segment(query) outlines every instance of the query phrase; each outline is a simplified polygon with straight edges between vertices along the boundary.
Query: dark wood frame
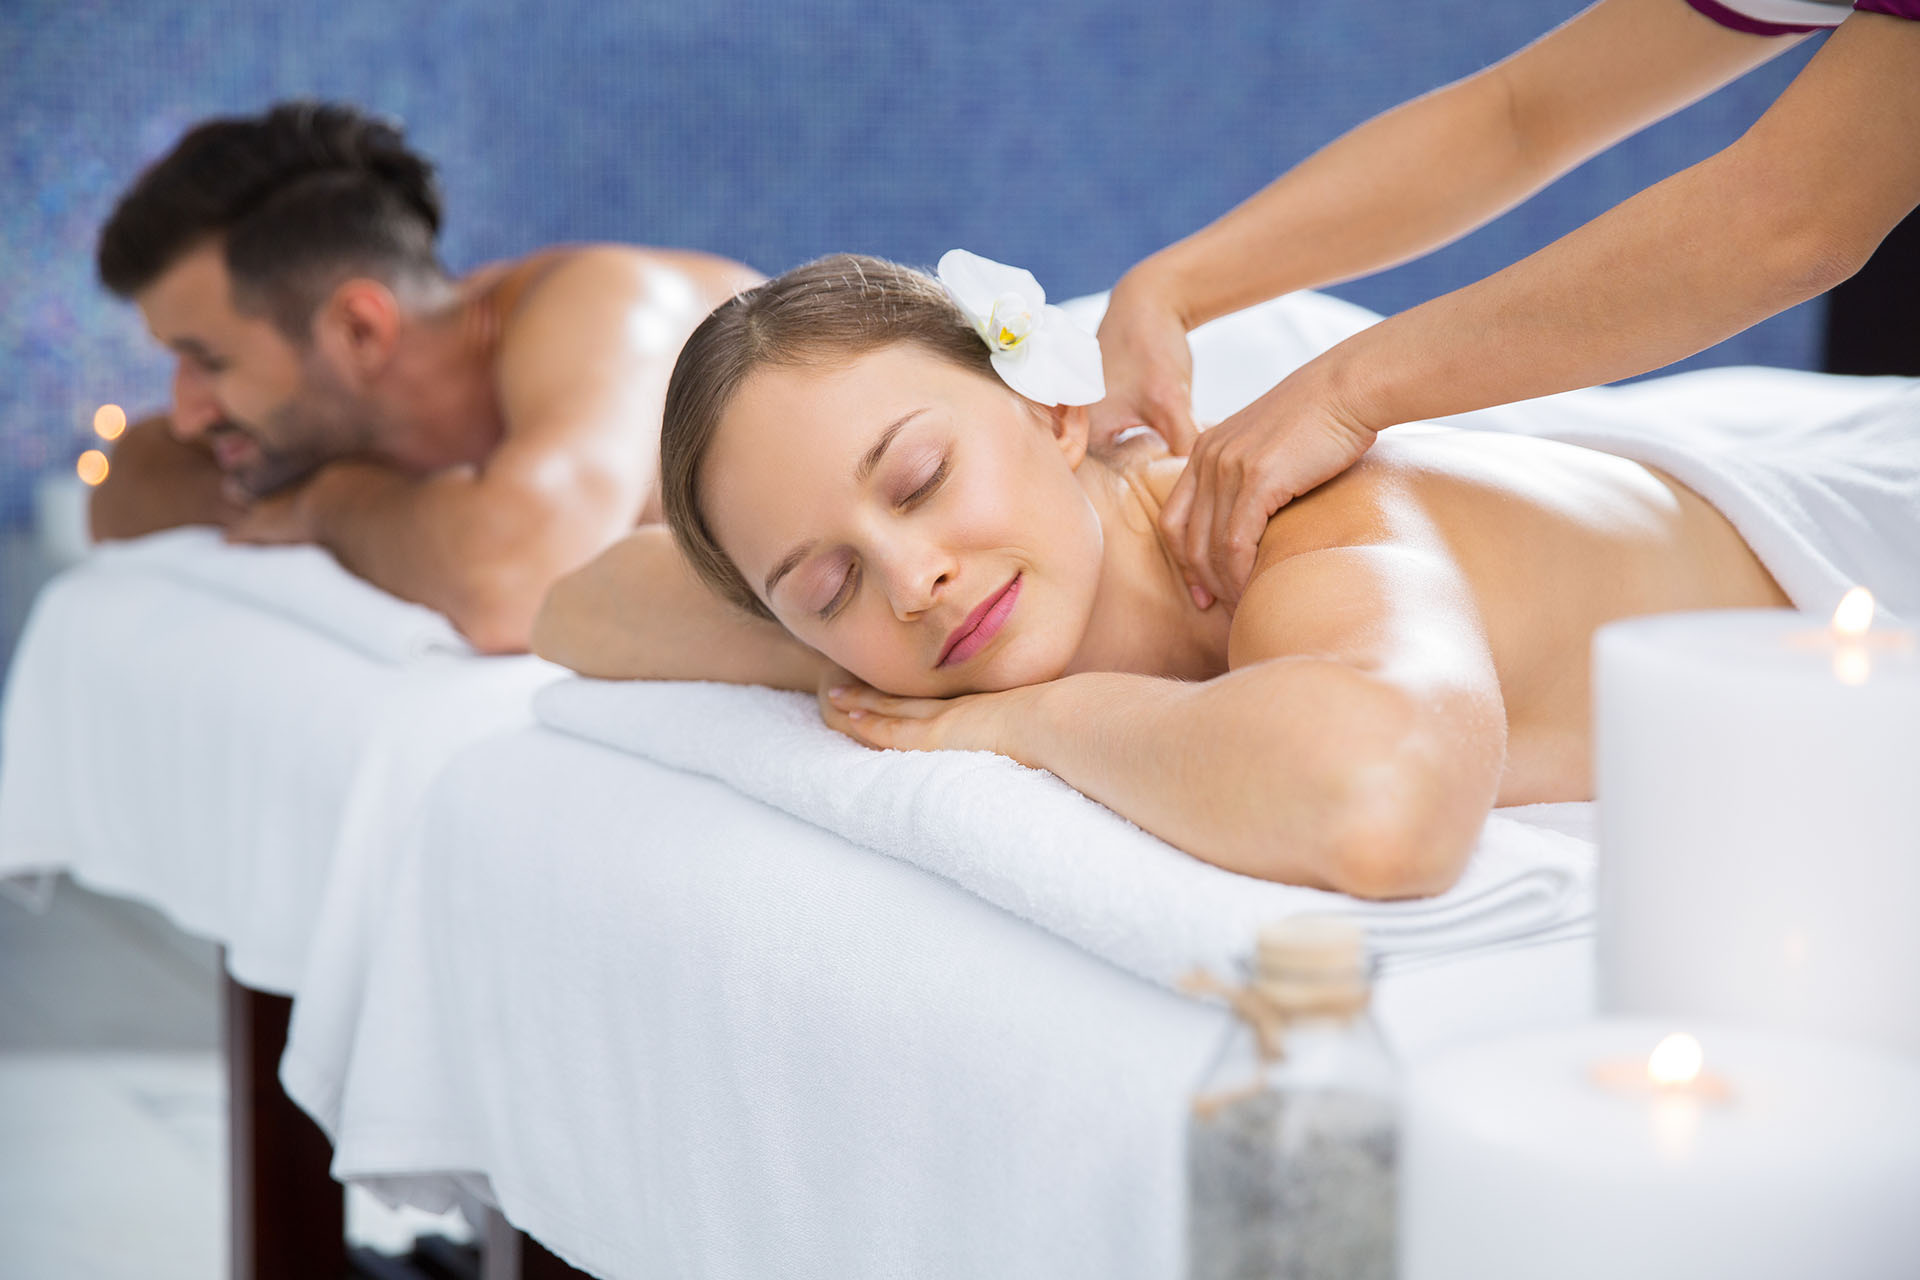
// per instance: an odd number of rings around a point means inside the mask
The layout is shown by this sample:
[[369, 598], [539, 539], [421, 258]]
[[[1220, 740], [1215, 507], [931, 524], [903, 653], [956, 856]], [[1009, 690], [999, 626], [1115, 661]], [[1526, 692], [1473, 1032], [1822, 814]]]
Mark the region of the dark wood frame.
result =
[[[227, 975], [222, 958], [223, 1029], [228, 1075], [230, 1280], [342, 1280], [350, 1274], [347, 1255], [344, 1188], [330, 1176], [332, 1153], [326, 1134], [283, 1092], [277, 1070], [286, 1041], [293, 1000], [248, 988]], [[483, 1280], [591, 1280], [500, 1219], [483, 1225]]]

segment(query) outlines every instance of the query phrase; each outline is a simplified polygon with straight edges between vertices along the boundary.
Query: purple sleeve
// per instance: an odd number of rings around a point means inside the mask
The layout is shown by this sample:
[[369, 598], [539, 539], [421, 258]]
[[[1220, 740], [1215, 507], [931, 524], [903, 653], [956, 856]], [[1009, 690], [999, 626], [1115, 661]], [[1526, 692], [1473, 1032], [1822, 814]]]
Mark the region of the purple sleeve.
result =
[[1910, 20], [1920, 20], [1920, 0], [1854, 0], [1854, 9], [1861, 12], [1872, 12]]
[[[1770, 36], [1797, 34], [1830, 29], [1833, 24], [1819, 25], [1788, 24], [1758, 20], [1714, 0], [1686, 0], [1691, 7], [1724, 27], [1751, 34]], [[1882, 3], [1911, 6], [1916, 0], [1881, 0]]]

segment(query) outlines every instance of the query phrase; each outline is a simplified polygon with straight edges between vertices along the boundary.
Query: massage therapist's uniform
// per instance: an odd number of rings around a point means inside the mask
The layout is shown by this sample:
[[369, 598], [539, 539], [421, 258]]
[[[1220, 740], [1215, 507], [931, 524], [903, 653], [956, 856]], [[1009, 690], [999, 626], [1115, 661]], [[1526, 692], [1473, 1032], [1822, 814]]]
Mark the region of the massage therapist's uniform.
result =
[[1782, 35], [1804, 33], [1836, 27], [1851, 11], [1872, 12], [1913, 20], [1920, 20], [1920, 0], [1686, 0], [1693, 8], [1726, 27], [1758, 35]]

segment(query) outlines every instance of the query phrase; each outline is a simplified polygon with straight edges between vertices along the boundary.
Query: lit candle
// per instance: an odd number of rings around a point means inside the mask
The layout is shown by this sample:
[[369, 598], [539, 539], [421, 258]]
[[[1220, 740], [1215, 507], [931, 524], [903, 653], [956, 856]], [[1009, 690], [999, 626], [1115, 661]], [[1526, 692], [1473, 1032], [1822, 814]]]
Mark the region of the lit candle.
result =
[[1703, 1280], [1709, 1276], [1757, 1280], [1898, 1277], [1920, 1248], [1920, 1065], [1882, 1051], [1789, 1036], [1695, 1028], [1698, 1035], [1661, 1038], [1662, 1027], [1647, 1022], [1607, 1021], [1469, 1046], [1411, 1071], [1406, 1095], [1401, 1188], [1401, 1280]]
[[1597, 950], [1600, 1007], [1608, 1012], [1691, 1017], [1865, 1039], [1920, 1055], [1920, 643], [1911, 629], [1873, 624], [1873, 598], [1851, 591], [1830, 621], [1790, 611], [1723, 611], [1639, 619], [1602, 629], [1595, 648], [1596, 779], [1601, 840]]

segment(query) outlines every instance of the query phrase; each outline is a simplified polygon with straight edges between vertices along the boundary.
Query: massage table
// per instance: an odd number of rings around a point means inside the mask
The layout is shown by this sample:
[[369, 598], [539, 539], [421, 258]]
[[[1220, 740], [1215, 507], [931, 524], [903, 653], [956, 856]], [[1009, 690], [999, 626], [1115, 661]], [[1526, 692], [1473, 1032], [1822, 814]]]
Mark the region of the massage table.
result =
[[38, 597], [13, 659], [0, 726], [0, 887], [33, 904], [51, 891], [53, 874], [155, 907], [182, 929], [221, 944], [226, 975], [222, 1008], [228, 1054], [235, 1276], [336, 1276], [342, 1266], [344, 1210], [321, 1133], [283, 1097], [275, 1076], [291, 1005], [338, 866], [364, 856], [410, 812], [441, 763], [468, 741], [529, 719], [528, 695], [560, 672], [535, 658], [477, 658], [440, 616], [374, 592], [313, 548], [225, 548], [211, 530], [186, 529], [106, 547], [49, 583]]
[[[1045, 777], [978, 753], [871, 753], [828, 734], [793, 697], [769, 691], [561, 680], [534, 660], [475, 659], [407, 606], [364, 588], [312, 549], [225, 549], [190, 531], [107, 551], [49, 588], [24, 639], [9, 688], [0, 784], [0, 871], [67, 868], [88, 884], [142, 898], [229, 947], [231, 972], [265, 990], [299, 993], [280, 1079], [332, 1138], [335, 1175], [424, 1208], [475, 1197], [598, 1275], [1165, 1274], [1178, 1255], [1179, 1110], [1226, 1015], [1175, 990], [1185, 962], [1228, 976], [1262, 917], [1337, 904], [1205, 869]], [[1593, 815], [1578, 809], [1497, 817], [1461, 898], [1368, 921], [1386, 954], [1378, 1007], [1391, 1040], [1413, 1060], [1462, 1038], [1581, 1017], [1588, 1009]], [[1656, 442], [1687, 426], [1773, 415], [1814, 423], [1911, 393], [1911, 382], [1724, 370], [1476, 416], [1471, 425], [1526, 431], [1542, 414], [1599, 444], [1637, 421]], [[1372, 316], [1331, 299], [1294, 296], [1195, 334], [1200, 417], [1216, 419]], [[1846, 549], [1784, 547], [1797, 592], [1813, 600], [1845, 575]], [[1019, 858], [1019, 808], [994, 802], [1004, 789], [1034, 798], [1051, 860]]]

